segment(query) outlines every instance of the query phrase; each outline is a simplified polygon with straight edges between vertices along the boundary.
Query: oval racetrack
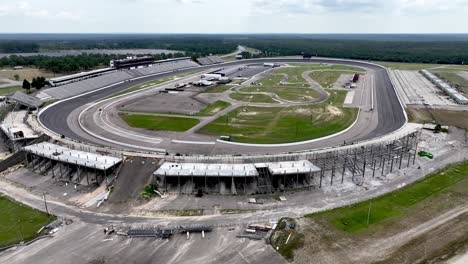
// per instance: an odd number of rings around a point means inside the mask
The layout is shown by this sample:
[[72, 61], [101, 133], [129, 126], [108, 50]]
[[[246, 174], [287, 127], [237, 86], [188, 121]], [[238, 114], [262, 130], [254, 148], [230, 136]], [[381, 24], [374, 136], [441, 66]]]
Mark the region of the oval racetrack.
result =
[[[262, 148], [245, 146], [234, 146], [225, 144], [207, 149], [199, 148], [194, 146], [188, 147], [179, 144], [166, 150], [175, 152], [197, 154], [229, 154], [252, 153], [279, 153], [337, 146], [343, 144], [344, 141], [348, 143], [376, 138], [395, 131], [404, 125], [406, 121], [405, 113], [385, 68], [365, 62], [331, 59], [316, 58], [306, 62], [319, 63], [340, 64], [361, 67], [372, 71], [374, 84], [374, 111], [360, 117], [355, 126], [345, 133], [338, 136], [312, 143], [285, 147]], [[91, 140], [89, 135], [83, 130], [71, 125], [69, 117], [75, 109], [129, 88], [146, 82], [196, 70], [206, 70], [228, 66], [273, 62], [284, 63], [305, 62], [301, 59], [285, 58], [276, 58], [274, 59], [257, 59], [237, 61], [221, 64], [192, 68], [149, 76], [125, 82], [89, 93], [64, 100], [50, 106], [42, 111], [39, 116], [40, 122], [48, 129], [58, 134], [74, 140], [113, 147], [128, 150], [139, 150], [138, 145], [131, 147], [112, 144], [102, 140]], [[184, 148], [189, 148], [186, 152]]]

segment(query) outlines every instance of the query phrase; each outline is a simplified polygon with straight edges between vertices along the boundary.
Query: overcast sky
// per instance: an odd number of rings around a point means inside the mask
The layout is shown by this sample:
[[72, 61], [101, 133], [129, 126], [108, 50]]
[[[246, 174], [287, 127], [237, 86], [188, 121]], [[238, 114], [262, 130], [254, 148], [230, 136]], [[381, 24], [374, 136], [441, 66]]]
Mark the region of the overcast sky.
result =
[[25, 0], [0, 0], [0, 32], [5, 33], [25, 32], [30, 33], [200, 33], [468, 33], [468, 0]]

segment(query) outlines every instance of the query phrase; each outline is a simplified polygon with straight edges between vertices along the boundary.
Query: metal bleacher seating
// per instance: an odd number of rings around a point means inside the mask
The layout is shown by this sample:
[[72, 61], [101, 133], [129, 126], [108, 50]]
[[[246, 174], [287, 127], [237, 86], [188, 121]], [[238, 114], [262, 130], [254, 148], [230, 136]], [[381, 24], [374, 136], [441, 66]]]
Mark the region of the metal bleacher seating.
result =
[[157, 62], [151, 65], [134, 69], [116, 71], [91, 78], [70, 83], [65, 85], [52, 88], [45, 90], [40, 95], [45, 98], [48, 96], [58, 99], [63, 99], [91, 91], [123, 81], [139, 77], [182, 69], [199, 66], [198, 64], [188, 59], [184, 60]]

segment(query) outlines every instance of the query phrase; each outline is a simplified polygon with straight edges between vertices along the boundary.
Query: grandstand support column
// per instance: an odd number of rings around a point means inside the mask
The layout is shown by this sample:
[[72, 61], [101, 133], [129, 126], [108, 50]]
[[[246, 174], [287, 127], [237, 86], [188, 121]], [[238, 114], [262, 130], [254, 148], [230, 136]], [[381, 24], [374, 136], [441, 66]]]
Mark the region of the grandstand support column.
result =
[[345, 159], [342, 172], [342, 176], [341, 183], [344, 183], [344, 176], [347, 164], [347, 156], [345, 156]]
[[285, 174], [284, 172], [283, 174], [283, 190], [287, 189], [286, 188]]
[[47, 159], [45, 158], [43, 158], [44, 162], [42, 162], [42, 166], [39, 166], [39, 173], [43, 175], [44, 175], [47, 163]]
[[60, 176], [61, 180], [63, 178], [62, 163], [63, 162], [59, 162], [59, 166]]
[[28, 154], [29, 153], [25, 151], [25, 161], [26, 165], [25, 163], [26, 167], [29, 167]]
[[[98, 179], [98, 173], [96, 168], [96, 164], [94, 164], [94, 172], [96, 179], [97, 181]], [[102, 183], [102, 180], [101, 181]]]
[[296, 189], [298, 189], [299, 188], [298, 179], [299, 176], [297, 175], [299, 175], [297, 171], [296, 176]]
[[331, 178], [330, 185], [333, 186], [333, 182], [335, 174], [335, 164], [333, 164]]
[[408, 155], [407, 168], [409, 168], [411, 161], [411, 155], [412, 157], [411, 151], [408, 151]]
[[247, 179], [247, 174], [244, 178], [244, 186], [243, 187], [244, 191], [244, 195], [246, 195], [246, 191]]
[[393, 171], [394, 160], [394, 156], [391, 155], [390, 159], [391, 158], [390, 173], [394, 172]]
[[382, 160], [381, 173], [382, 177], [384, 175], [385, 161], [386, 163], [385, 157], [384, 156]]
[[[85, 165], [86, 176], [88, 184], [89, 186], [89, 171], [87, 167]], [[98, 180], [96, 175], [96, 181], [98, 184]]]
[[376, 161], [373, 157], [373, 165], [372, 163], [373, 169], [372, 178], [376, 177], [375, 176]]
[[206, 174], [205, 172], [204, 183], [204, 187], [205, 193], [208, 193], [207, 184], [207, 179]]
[[180, 195], [181, 191], [180, 179], [180, 175], [178, 172], [178, 192]]
[[56, 179], [55, 178], [55, 175], [53, 162], [51, 159], [51, 164], [52, 178]]
[[373, 147], [371, 145], [371, 152], [373, 152], [372, 154], [372, 159], [371, 157], [372, 162], [371, 165], [372, 163], [371, 167], [372, 165], [373, 171], [372, 178], [374, 178], [375, 174], [375, 153], [373, 151]]
[[353, 151], [354, 153], [353, 167], [352, 172], [352, 179], [354, 180], [356, 170], [357, 156], [356, 150]]
[[403, 150], [404, 149], [400, 150], [400, 154], [399, 165], [399, 169], [401, 169], [403, 156], [404, 154]]
[[33, 155], [33, 162], [32, 171], [36, 173], [37, 173], [37, 167], [39, 167], [41, 160], [41, 158], [39, 156], [35, 155]]
[[363, 166], [363, 170], [362, 174], [363, 176], [363, 180], [365, 178], [366, 164], [367, 166], [366, 162], [367, 163], [366, 157], [364, 157]]
[[[106, 183], [105, 182], [106, 186], [108, 186], [107, 177], [107, 171], [108, 170], [104, 169], [104, 179]], [[89, 183], [88, 184], [89, 186]]]
[[319, 188], [321, 188], [322, 187], [322, 183], [323, 175], [324, 174], [323, 169], [320, 171], [320, 177]]

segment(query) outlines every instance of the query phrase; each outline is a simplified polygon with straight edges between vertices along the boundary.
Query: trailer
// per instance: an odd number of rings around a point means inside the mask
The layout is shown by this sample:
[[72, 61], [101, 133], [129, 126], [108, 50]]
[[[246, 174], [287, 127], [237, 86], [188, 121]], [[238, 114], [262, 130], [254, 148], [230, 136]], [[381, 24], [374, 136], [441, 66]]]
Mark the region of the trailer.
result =
[[358, 74], [354, 74], [352, 81], [353, 82], [355, 83], [359, 81], [360, 75]]
[[209, 81], [218, 80], [223, 77], [221, 74], [203, 74], [202, 76], [201, 74], [201, 79], [203, 79]]

